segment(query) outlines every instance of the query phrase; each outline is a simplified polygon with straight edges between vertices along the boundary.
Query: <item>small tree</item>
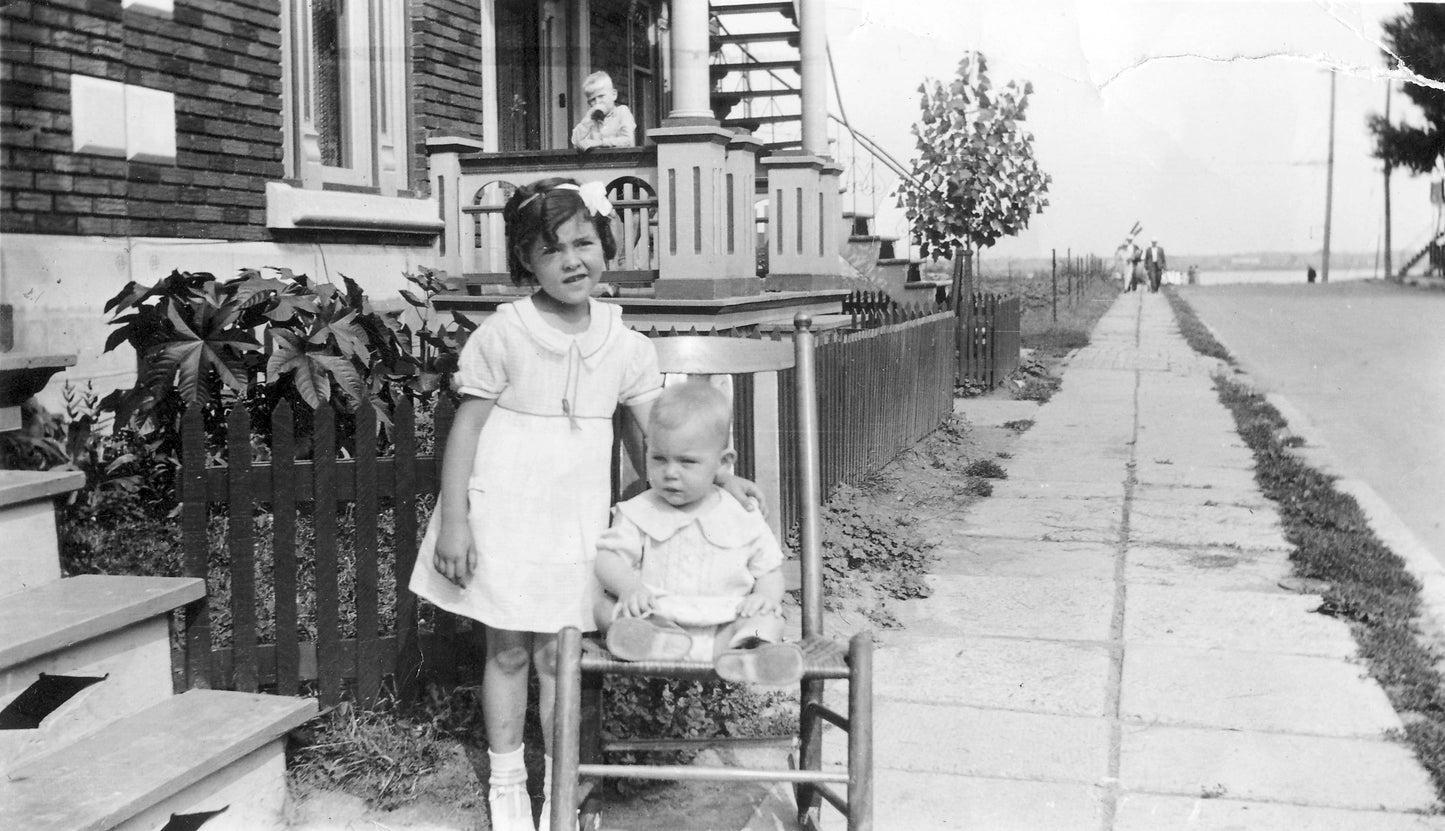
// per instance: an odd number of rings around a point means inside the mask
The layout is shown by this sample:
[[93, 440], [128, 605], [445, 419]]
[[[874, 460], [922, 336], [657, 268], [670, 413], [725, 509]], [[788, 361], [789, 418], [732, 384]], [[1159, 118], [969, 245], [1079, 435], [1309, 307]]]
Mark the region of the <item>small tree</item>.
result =
[[[1421, 83], [1406, 83], [1404, 93], [1419, 108], [1426, 124], [1418, 127], [1390, 123], [1383, 115], [1371, 114], [1368, 125], [1376, 140], [1374, 155], [1392, 167], [1406, 167], [1415, 174], [1428, 174], [1445, 154], [1445, 90]], [[1410, 3], [1406, 12], [1383, 23], [1384, 58], [1391, 67], [1399, 65], [1415, 76], [1430, 79], [1445, 77], [1445, 6], [1428, 3]]]
[[912, 128], [919, 155], [911, 161], [913, 177], [900, 188], [900, 198], [923, 256], [954, 258], [952, 296], [961, 334], [971, 329], [972, 253], [1027, 228], [1030, 217], [1048, 205], [1046, 195], [1051, 177], [1041, 171], [1033, 152], [1033, 135], [1021, 127], [1033, 87], [1026, 81], [1021, 89], [1014, 81], [995, 91], [988, 77], [985, 56], [974, 51], [959, 61], [957, 76], [949, 84], [926, 80], [920, 87], [922, 117]]

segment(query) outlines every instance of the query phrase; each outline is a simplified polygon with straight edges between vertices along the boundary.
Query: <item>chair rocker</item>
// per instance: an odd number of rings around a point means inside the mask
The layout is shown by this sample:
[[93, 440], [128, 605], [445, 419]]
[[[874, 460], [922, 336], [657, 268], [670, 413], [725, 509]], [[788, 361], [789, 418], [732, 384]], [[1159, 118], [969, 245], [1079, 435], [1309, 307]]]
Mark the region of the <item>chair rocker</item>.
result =
[[[844, 814], [849, 831], [872, 828], [872, 642], [870, 632], [857, 633], [846, 644], [829, 640], [823, 630], [817, 392], [814, 359], [814, 336], [808, 316], [797, 316], [792, 342], [705, 336], [666, 337], [654, 339], [663, 373], [752, 376], [752, 407], [757, 428], [750, 437], [739, 434], [739, 445], [752, 441], [756, 482], [770, 500], [770, 524], [784, 511], [784, 482], [794, 490], [800, 540], [796, 563], [801, 567], [801, 634], [806, 667], [801, 681], [798, 735], [786, 737], [796, 742], [797, 768], [764, 770], [732, 766], [620, 765], [603, 763], [606, 753], [630, 750], [671, 750], [728, 743], [727, 739], [688, 739], [621, 742], [608, 739], [601, 724], [603, 675], [623, 675], [705, 680], [718, 678], [710, 662], [684, 660], [627, 662], [612, 657], [594, 637], [585, 639], [576, 627], [562, 630], [558, 643], [551, 830], [600, 829], [600, 780], [608, 778], [793, 783], [800, 825], [818, 829], [823, 800]], [[824, 722], [847, 732], [847, 769], [823, 770], [822, 758]], [[848, 713], [843, 715], [824, 706], [824, 683], [831, 680], [848, 681]], [[785, 418], [795, 421], [795, 471], [778, 462], [787, 426], [774, 430]], [[794, 369], [795, 406], [780, 399], [779, 370]]]

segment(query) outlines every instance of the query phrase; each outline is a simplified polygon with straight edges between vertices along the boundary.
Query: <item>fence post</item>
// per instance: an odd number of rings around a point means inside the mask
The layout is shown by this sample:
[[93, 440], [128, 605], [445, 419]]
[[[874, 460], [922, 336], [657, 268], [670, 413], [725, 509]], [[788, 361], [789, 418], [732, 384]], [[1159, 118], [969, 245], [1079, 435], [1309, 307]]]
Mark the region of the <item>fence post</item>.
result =
[[[179, 486], [182, 502], [181, 525], [184, 548], [184, 576], [200, 578], [208, 584], [208, 496], [206, 490], [206, 432], [200, 405], [193, 405], [187, 408], [182, 418], [182, 460]], [[211, 669], [212, 665], [209, 606], [206, 596], [185, 607], [185, 626], [186, 688], [212, 688]]]
[[323, 707], [340, 703], [342, 694], [340, 648], [340, 631], [330, 623], [338, 620], [340, 595], [338, 565], [337, 522], [337, 490], [335, 413], [329, 403], [324, 401], [313, 412], [313, 475], [314, 581], [316, 619], [318, 623], [316, 639], [319, 696]]
[[1051, 284], [1052, 288], [1051, 292], [1052, 304], [1052, 322], [1057, 324], [1057, 258], [1056, 249], [1051, 249]]
[[[416, 558], [417, 536], [416, 520], [417, 496], [415, 460], [416, 444], [413, 403], [409, 397], [403, 396], [398, 403], [394, 415], [395, 496], [393, 500], [395, 522], [396, 626], [397, 653], [394, 674], [398, 695], [404, 701], [419, 700], [421, 692], [420, 675], [422, 658], [417, 627], [417, 597], [407, 588]], [[439, 475], [441, 460], [441, 445], [437, 444], [434, 453]], [[447, 395], [439, 389], [435, 396], [438, 401]]]
[[292, 402], [283, 398], [274, 408], [271, 419], [272, 441], [272, 485], [271, 489], [275, 608], [274, 617], [277, 693], [283, 695], [295, 695], [300, 691], [299, 680], [300, 675], [297, 598], [298, 564], [295, 544], [297, 521], [297, 492], [294, 467], [295, 455], [294, 415]]
[[227, 462], [229, 477], [227, 547], [229, 551], [232, 621], [231, 631], [232, 653], [231, 672], [221, 676], [222, 688], [251, 692], [258, 690], [258, 677], [254, 527], [253, 479], [251, 445], [251, 423], [246, 407], [238, 401], [227, 416]]
[[355, 623], [355, 671], [357, 699], [366, 705], [374, 702], [380, 692], [381, 672], [378, 639], [379, 608], [378, 551], [377, 420], [373, 401], [365, 393], [358, 404], [355, 422], [355, 499], [354, 503]]

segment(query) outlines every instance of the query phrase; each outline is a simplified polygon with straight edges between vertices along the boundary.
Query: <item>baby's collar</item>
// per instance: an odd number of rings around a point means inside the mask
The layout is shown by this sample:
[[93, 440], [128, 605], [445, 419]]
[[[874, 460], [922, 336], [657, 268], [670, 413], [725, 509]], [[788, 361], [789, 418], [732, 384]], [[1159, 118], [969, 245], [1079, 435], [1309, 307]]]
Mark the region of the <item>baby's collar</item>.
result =
[[737, 547], [755, 540], [766, 528], [759, 513], [749, 511], [730, 494], [720, 487], [714, 486], [719, 498], [710, 506], [696, 513], [685, 512], [670, 505], [655, 491], [651, 490], [617, 505], [616, 510], [636, 525], [650, 538], [661, 541], [669, 539], [680, 530], [696, 521], [709, 542], [721, 547]]

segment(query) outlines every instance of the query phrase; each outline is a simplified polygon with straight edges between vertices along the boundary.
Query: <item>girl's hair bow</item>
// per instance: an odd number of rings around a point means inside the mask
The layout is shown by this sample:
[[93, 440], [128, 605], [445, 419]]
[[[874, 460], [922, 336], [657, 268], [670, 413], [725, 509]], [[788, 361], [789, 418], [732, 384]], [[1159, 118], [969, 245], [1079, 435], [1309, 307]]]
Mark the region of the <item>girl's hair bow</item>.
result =
[[555, 189], [564, 189], [577, 191], [589, 213], [594, 216], [607, 216], [612, 214], [614, 208], [605, 195], [605, 187], [601, 182], [591, 181], [579, 186], [567, 183], [557, 185]]

